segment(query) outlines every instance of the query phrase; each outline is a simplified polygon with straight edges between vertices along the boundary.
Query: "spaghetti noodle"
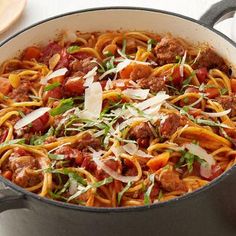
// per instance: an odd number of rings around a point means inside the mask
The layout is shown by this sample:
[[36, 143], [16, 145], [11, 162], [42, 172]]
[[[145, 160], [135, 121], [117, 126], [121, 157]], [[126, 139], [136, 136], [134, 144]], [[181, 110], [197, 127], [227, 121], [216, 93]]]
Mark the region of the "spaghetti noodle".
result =
[[10, 59], [1, 65], [0, 74], [0, 165], [1, 175], [27, 190], [52, 199], [86, 206], [105, 207], [136, 206], [165, 201], [188, 193], [204, 186], [235, 164], [236, 153], [235, 149], [236, 141], [236, 80], [231, 74], [231, 70], [225, 61], [208, 45], [194, 45], [169, 35], [161, 36], [153, 33], [133, 31], [127, 32], [105, 32], [83, 33], [78, 31], [70, 38], [65, 33], [45, 46], [33, 46], [26, 48], [18, 58]]

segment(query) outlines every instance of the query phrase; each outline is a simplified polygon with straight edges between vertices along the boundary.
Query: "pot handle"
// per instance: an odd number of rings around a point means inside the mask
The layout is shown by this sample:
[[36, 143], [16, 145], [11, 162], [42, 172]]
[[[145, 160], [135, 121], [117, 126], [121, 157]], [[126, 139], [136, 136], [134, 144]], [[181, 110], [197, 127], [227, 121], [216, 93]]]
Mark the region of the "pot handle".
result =
[[26, 208], [25, 207], [24, 195], [20, 193], [19, 193], [14, 190], [10, 188], [7, 187], [3, 189], [0, 189], [0, 213], [7, 210], [12, 209]]
[[218, 22], [231, 17], [233, 16], [233, 12], [236, 11], [236, 0], [223, 0], [219, 2], [218, 2], [213, 5], [201, 16], [200, 21], [204, 24], [210, 27], [212, 27]]

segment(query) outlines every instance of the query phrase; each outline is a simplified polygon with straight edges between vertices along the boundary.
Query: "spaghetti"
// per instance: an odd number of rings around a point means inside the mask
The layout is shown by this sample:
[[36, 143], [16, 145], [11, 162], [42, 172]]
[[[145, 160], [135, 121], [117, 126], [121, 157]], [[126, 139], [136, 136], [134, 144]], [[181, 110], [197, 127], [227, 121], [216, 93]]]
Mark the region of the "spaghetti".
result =
[[236, 122], [236, 80], [231, 74], [231, 70], [225, 61], [208, 45], [194, 45], [169, 35], [161, 36], [153, 33], [133, 31], [127, 32], [105, 32], [83, 33], [78, 31], [71, 37], [65, 33], [45, 46], [33, 46], [26, 48], [18, 58], [8, 60], [0, 66], [0, 165], [1, 175], [27, 190], [51, 199], [92, 207], [106, 207], [137, 206], [165, 201], [188, 193], [204, 186], [234, 165], [236, 161]]

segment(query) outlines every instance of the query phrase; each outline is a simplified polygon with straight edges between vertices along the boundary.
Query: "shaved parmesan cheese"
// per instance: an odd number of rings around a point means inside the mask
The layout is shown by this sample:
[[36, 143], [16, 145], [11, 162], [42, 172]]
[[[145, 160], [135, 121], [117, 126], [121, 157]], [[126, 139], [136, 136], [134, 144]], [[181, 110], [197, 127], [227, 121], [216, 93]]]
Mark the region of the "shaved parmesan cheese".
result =
[[57, 53], [53, 55], [49, 60], [49, 69], [52, 70], [54, 69], [60, 60], [61, 57], [60, 54]]
[[85, 117], [84, 118], [92, 119], [96, 119], [99, 118], [102, 108], [102, 88], [99, 82], [95, 82], [90, 85], [90, 87], [85, 90], [85, 96], [84, 109], [84, 113]]
[[170, 97], [165, 91], [161, 91], [156, 94], [157, 95], [144, 101], [136, 105], [136, 107], [140, 109], [141, 110], [143, 110], [154, 105], [160, 104], [164, 102], [164, 101]]
[[149, 89], [127, 89], [123, 91], [124, 94], [129, 97], [133, 99], [142, 100], [146, 99], [149, 93]]
[[122, 146], [125, 151], [131, 155], [134, 155], [138, 150], [138, 146], [136, 144], [132, 143], [129, 143], [127, 144], [123, 146]]
[[46, 107], [42, 107], [28, 114], [24, 117], [18, 121], [16, 123], [14, 126], [15, 129], [19, 129], [29, 124], [43, 115], [51, 109], [52, 108]]
[[140, 177], [138, 176], [125, 176], [121, 175], [116, 171], [113, 170], [109, 167], [102, 161], [100, 160], [101, 154], [101, 152], [97, 152], [95, 150], [92, 154], [93, 160], [99, 168], [100, 168], [109, 175], [115, 179], [120, 181], [126, 183], [133, 181], [138, 181]]
[[45, 78], [41, 79], [40, 83], [44, 85], [48, 83], [47, 82], [53, 78], [60, 76], [61, 76], [65, 75], [68, 70], [67, 68], [62, 68], [60, 69], [59, 69], [46, 76]]
[[141, 150], [139, 150], [137, 145], [133, 143], [129, 143], [121, 147], [129, 154], [135, 156], [143, 157], [147, 157], [149, 158], [154, 156], [148, 154]]
[[95, 67], [91, 70], [83, 77], [85, 80], [84, 86], [87, 87], [88, 87], [92, 84], [94, 80], [94, 76], [96, 76], [97, 72], [96, 72], [98, 68], [99, 67]]
[[123, 151], [122, 147], [117, 147], [113, 146], [110, 148], [111, 150], [114, 154], [116, 158], [120, 158], [119, 157], [123, 152]]
[[231, 109], [226, 110], [221, 112], [213, 113], [203, 112], [201, 113], [210, 117], [221, 117], [227, 115], [231, 112]]
[[182, 78], [184, 75], [184, 65], [186, 58], [187, 53], [186, 50], [180, 64], [180, 74]]
[[63, 35], [65, 41], [71, 42], [75, 42], [77, 39], [77, 35], [75, 34], [76, 33], [70, 30], [68, 30], [64, 32]]
[[200, 167], [200, 173], [203, 177], [208, 178], [211, 176], [211, 171], [213, 164], [214, 166], [216, 162], [212, 155], [208, 154], [204, 149], [197, 145], [190, 143], [189, 144], [185, 144], [184, 147], [188, 149], [190, 153], [191, 153], [206, 161], [206, 163], [202, 163]]

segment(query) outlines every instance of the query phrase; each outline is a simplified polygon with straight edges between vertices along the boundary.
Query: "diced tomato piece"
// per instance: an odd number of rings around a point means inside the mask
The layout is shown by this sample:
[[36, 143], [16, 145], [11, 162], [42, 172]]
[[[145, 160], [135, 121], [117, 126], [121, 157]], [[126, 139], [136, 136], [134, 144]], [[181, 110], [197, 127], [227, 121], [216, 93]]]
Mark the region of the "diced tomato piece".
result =
[[107, 82], [107, 80], [103, 80], [99, 82], [101, 83], [100, 84], [103, 90], [104, 90]]
[[38, 132], [42, 131], [41, 132], [45, 131], [46, 127], [47, 129], [47, 124], [49, 120], [50, 117], [48, 112], [46, 112], [46, 113], [37, 119], [32, 122], [32, 130], [36, 132], [38, 131]]
[[40, 58], [41, 54], [41, 50], [37, 47], [34, 46], [26, 48], [23, 54], [23, 60], [29, 60], [36, 59], [36, 60]]
[[77, 96], [83, 95], [83, 94], [85, 90], [84, 84], [84, 80], [82, 78], [76, 77], [74, 78], [69, 78], [65, 84], [64, 87], [64, 89], [67, 95], [79, 95]]
[[2, 175], [3, 177], [9, 180], [12, 180], [12, 175], [13, 175], [12, 171], [8, 170], [7, 170], [3, 172]]
[[214, 98], [220, 95], [220, 92], [218, 88], [210, 87], [205, 89], [205, 93], [207, 94], [208, 98]]
[[179, 87], [181, 86], [184, 79], [184, 77], [182, 77], [180, 73], [180, 69], [178, 65], [177, 67], [174, 68], [172, 75], [172, 81], [174, 85], [174, 86]]
[[198, 69], [197, 68], [196, 75], [197, 77], [200, 83], [200, 84], [204, 83], [207, 78], [208, 74], [207, 68], [203, 67]]
[[231, 80], [231, 84], [232, 92], [236, 93], [236, 79], [232, 78]]
[[4, 130], [0, 138], [0, 143], [3, 143], [5, 141], [8, 134], [8, 131], [6, 130]]
[[8, 79], [6, 78], [0, 77], [0, 93], [5, 94], [3, 95], [7, 95], [12, 89], [12, 87]]
[[215, 164], [217, 165], [213, 165], [212, 168], [212, 174], [209, 178], [209, 180], [212, 180], [216, 178], [223, 173], [223, 170], [222, 169], [219, 165]]
[[61, 99], [63, 96], [63, 91], [61, 87], [56, 87], [58, 88], [55, 88], [51, 90], [44, 93], [43, 100], [46, 101], [50, 98]]
[[85, 155], [82, 163], [81, 167], [83, 167], [87, 170], [93, 171], [96, 170], [97, 166], [96, 168], [96, 165], [92, 160], [91, 156], [88, 154], [89, 155]]

